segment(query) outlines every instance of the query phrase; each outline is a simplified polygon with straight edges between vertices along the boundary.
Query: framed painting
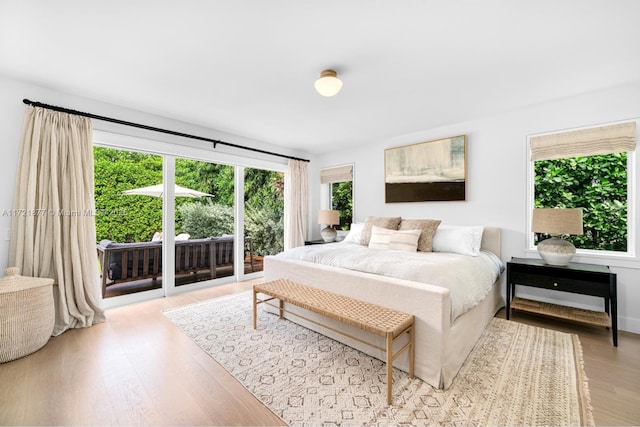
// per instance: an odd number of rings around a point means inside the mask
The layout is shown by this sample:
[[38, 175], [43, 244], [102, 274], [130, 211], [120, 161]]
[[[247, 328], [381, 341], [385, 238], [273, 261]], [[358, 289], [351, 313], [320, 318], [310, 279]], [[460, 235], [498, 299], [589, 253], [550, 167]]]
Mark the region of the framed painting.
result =
[[385, 203], [436, 201], [466, 201], [466, 134], [442, 139], [385, 149]]

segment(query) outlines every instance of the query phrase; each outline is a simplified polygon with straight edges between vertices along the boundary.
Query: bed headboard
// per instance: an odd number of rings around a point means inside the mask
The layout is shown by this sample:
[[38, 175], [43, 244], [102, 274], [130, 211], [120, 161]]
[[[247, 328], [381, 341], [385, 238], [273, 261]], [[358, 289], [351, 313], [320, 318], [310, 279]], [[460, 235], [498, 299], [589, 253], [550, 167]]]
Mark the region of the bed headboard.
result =
[[484, 228], [482, 240], [481, 244], [481, 248], [488, 250], [492, 252], [499, 257], [501, 257], [501, 229], [497, 227], [489, 227], [485, 226]]

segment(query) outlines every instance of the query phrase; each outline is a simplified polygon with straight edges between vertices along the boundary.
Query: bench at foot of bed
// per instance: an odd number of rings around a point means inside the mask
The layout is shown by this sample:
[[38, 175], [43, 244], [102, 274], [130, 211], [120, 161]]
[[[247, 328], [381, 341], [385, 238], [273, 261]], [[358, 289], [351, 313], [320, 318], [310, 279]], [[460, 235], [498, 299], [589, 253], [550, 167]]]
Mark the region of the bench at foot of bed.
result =
[[[253, 286], [253, 328], [257, 328], [257, 305], [277, 299], [279, 303], [276, 307], [279, 311], [280, 318], [286, 312], [322, 326], [386, 352], [387, 388], [387, 403], [391, 406], [392, 396], [392, 369], [393, 361], [406, 349], [409, 353], [409, 374], [412, 379], [414, 375], [414, 364], [415, 342], [414, 316], [409, 314], [365, 302], [349, 297], [292, 282], [284, 279], [279, 279]], [[385, 349], [327, 326], [284, 309], [284, 302], [321, 315], [359, 328], [375, 335], [384, 337], [386, 341]], [[410, 336], [407, 343], [394, 354], [393, 346], [397, 339], [406, 333]], [[268, 298], [260, 299], [258, 294], [265, 294]]]

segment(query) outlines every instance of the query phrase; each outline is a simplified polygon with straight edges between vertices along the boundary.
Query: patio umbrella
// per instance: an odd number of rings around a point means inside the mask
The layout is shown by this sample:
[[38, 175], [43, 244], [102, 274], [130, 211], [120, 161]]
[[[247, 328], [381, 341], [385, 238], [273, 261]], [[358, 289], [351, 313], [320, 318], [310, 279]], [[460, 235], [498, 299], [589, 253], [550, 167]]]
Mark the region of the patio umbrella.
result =
[[[163, 184], [158, 184], [152, 186], [144, 187], [123, 191], [122, 194], [129, 195], [144, 195], [156, 197], [163, 197]], [[176, 197], [185, 197], [198, 198], [207, 196], [210, 197], [215, 197], [211, 194], [210, 194], [190, 189], [175, 185], [174, 188]]]

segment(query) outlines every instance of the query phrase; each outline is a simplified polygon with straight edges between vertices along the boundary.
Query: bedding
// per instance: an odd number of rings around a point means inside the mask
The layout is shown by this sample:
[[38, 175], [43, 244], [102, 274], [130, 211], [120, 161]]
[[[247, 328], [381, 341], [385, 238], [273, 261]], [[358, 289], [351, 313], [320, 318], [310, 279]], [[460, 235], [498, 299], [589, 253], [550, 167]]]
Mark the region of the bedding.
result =
[[368, 246], [371, 235], [372, 227], [377, 226], [388, 229], [397, 230], [399, 226], [401, 221], [401, 217], [376, 217], [370, 216], [366, 218], [363, 228], [361, 232], [359, 243], [362, 245]]
[[408, 280], [416, 282], [445, 287], [451, 292], [451, 321], [478, 304], [487, 294], [496, 280], [504, 269], [504, 264], [496, 255], [488, 251], [480, 251], [477, 257], [445, 252], [409, 252], [387, 249], [376, 249], [354, 243], [341, 242], [336, 244], [315, 245], [293, 248], [276, 255], [278, 258], [291, 259]]
[[463, 255], [478, 256], [480, 249], [483, 232], [483, 227], [479, 226], [458, 226], [440, 225], [435, 233], [433, 240], [433, 251], [440, 252], [449, 252], [458, 253]]

